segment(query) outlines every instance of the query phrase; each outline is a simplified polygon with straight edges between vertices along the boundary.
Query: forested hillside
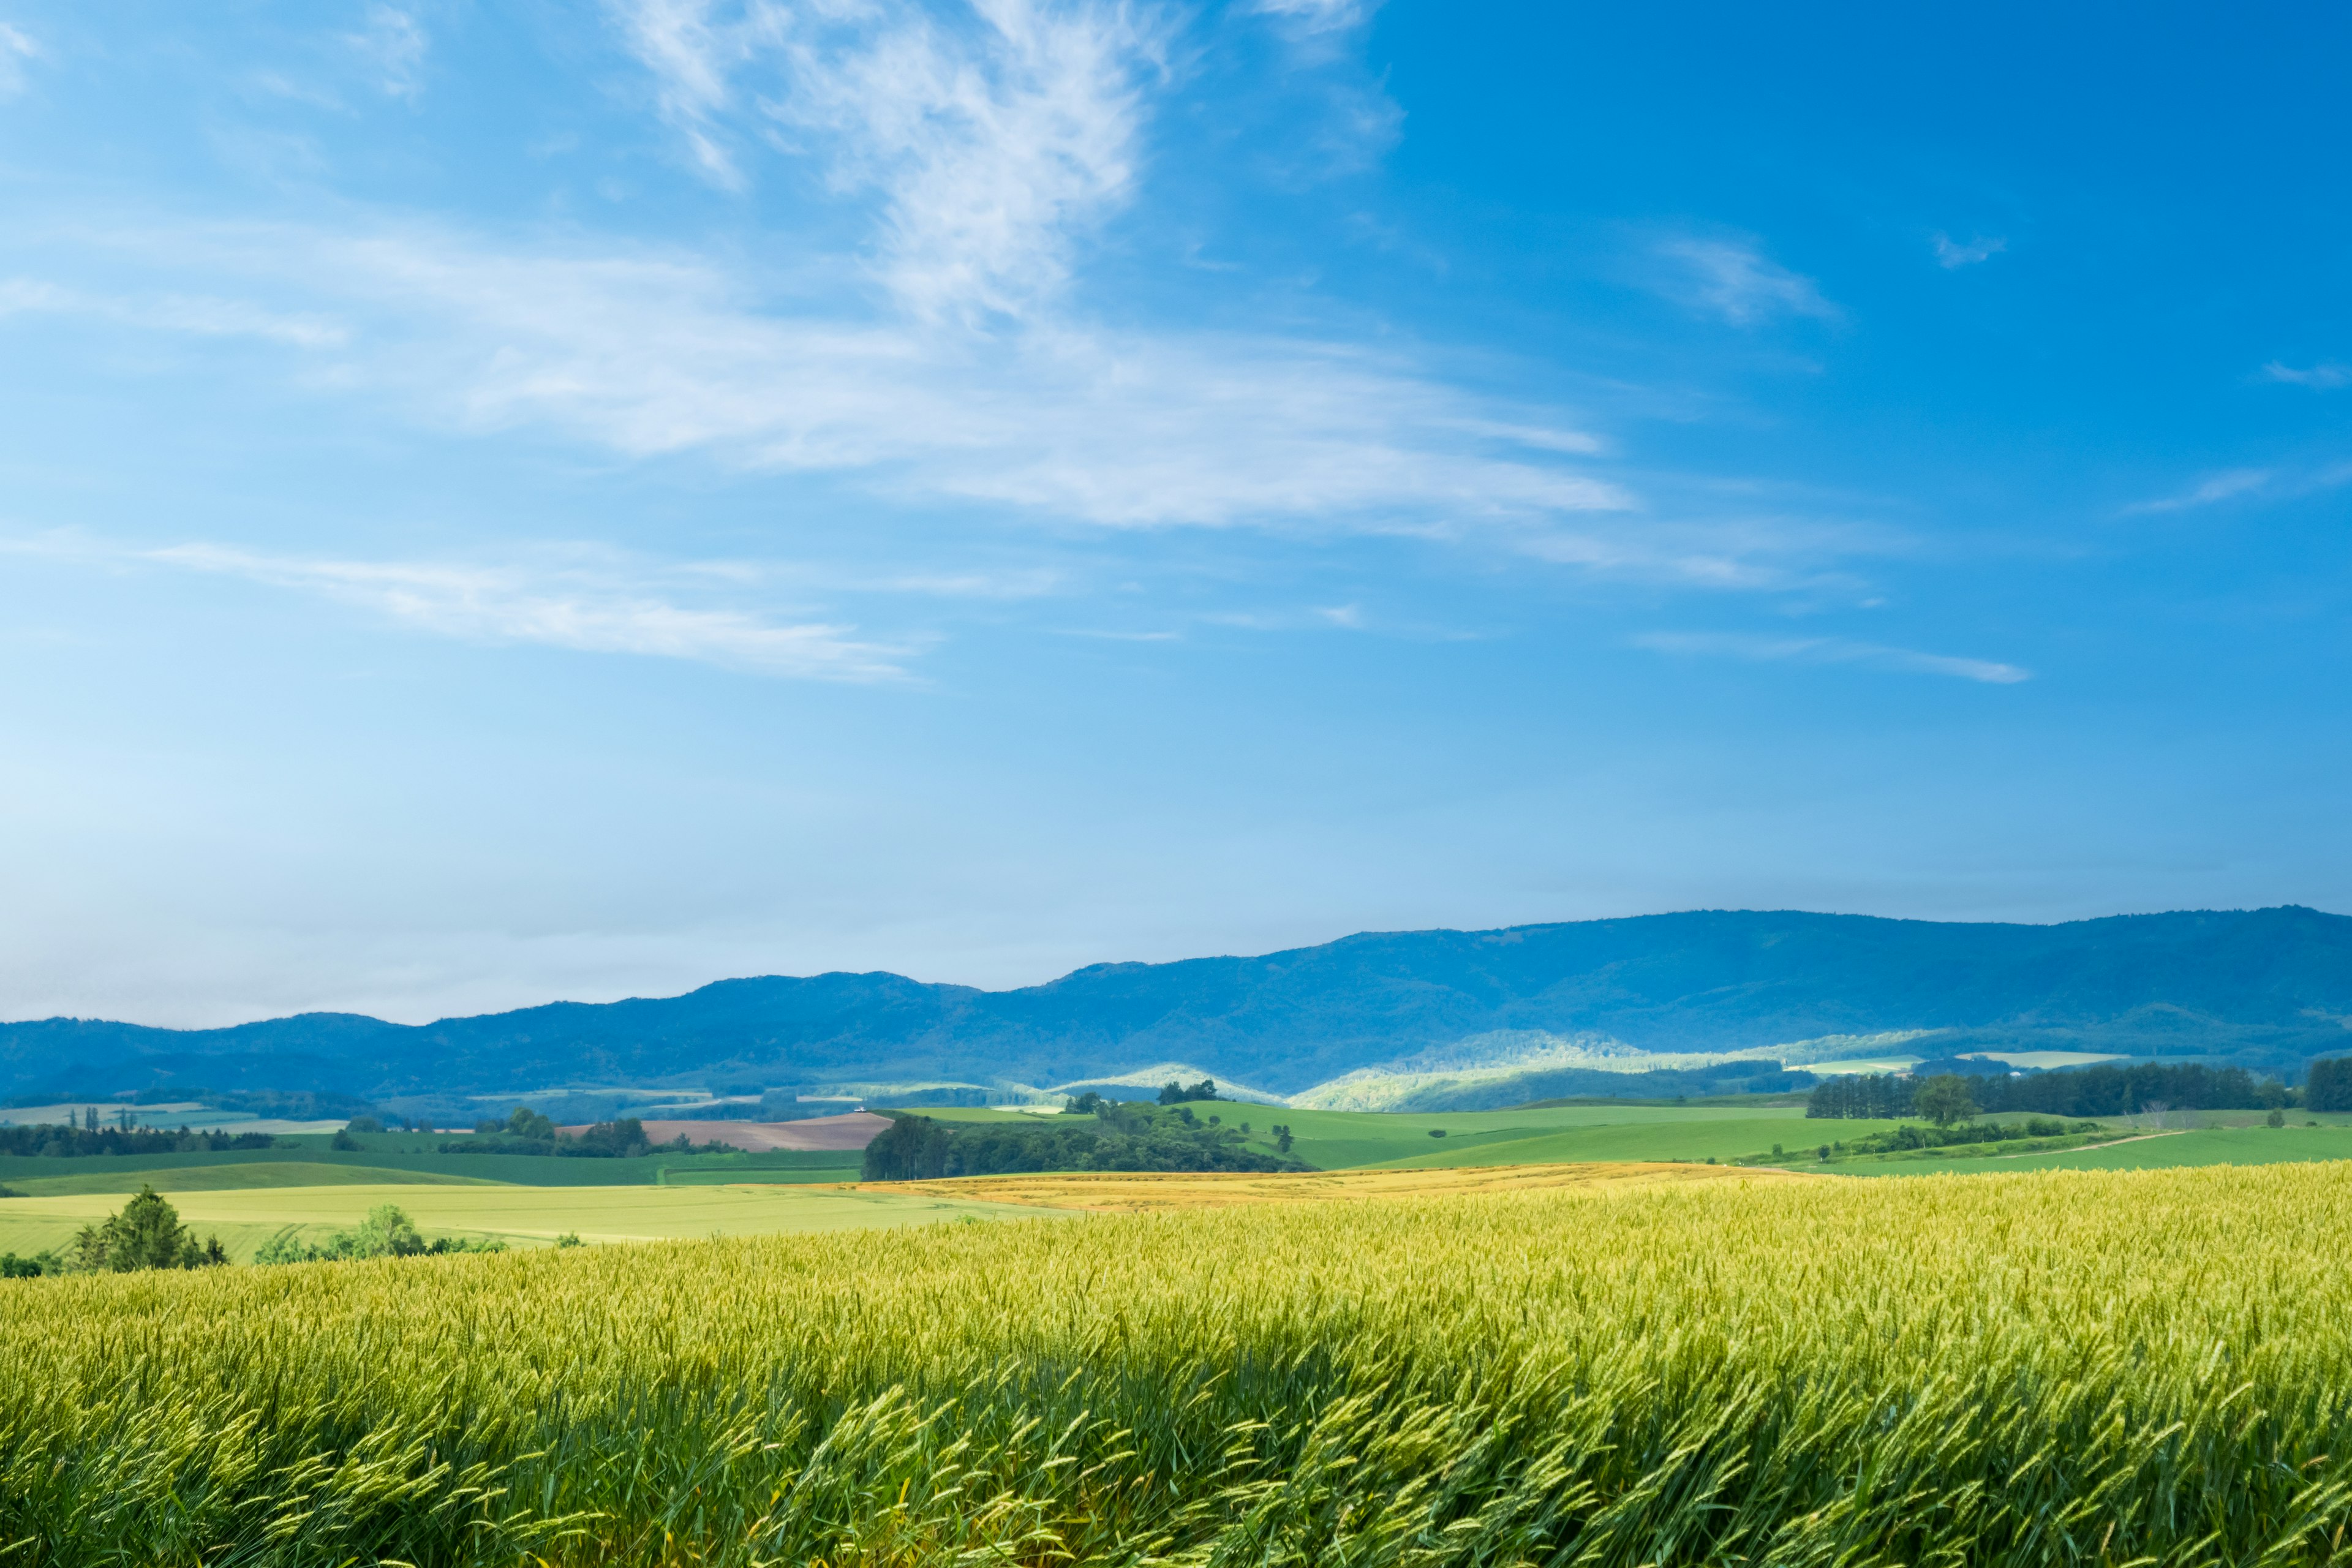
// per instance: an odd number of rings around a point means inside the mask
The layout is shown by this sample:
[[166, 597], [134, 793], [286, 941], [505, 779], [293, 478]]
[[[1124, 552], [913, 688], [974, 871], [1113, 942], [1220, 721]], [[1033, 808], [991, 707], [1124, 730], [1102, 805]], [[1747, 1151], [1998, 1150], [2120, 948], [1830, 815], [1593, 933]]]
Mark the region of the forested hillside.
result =
[[67, 1018], [0, 1026], [0, 1093], [85, 1095], [173, 1084], [375, 1095], [520, 1091], [558, 1083], [688, 1081], [759, 1086], [929, 1081], [1059, 1085], [1175, 1061], [1269, 1092], [1294, 1093], [1352, 1070], [1394, 1063], [1496, 1031], [1543, 1031], [1662, 1051], [1727, 1051], [1834, 1036], [1919, 1031], [1915, 1054], [2048, 1048], [2226, 1058], [2284, 1073], [2352, 1039], [2352, 919], [2292, 907], [2254, 911], [2131, 916], [2048, 926], [1944, 923], [1804, 913], [1696, 912], [1489, 931], [1372, 933], [1269, 955], [1090, 966], [1040, 986], [992, 993], [879, 973], [730, 979], [675, 998], [550, 1005], [410, 1027], [350, 1015], [310, 1015], [198, 1032]]

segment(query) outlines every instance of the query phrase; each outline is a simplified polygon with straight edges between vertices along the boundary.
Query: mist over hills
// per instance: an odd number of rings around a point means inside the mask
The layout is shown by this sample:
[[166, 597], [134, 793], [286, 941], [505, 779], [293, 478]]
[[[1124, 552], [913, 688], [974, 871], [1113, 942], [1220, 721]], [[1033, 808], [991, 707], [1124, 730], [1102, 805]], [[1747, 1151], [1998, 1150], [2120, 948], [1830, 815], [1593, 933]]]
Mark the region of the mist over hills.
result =
[[[1089, 966], [1042, 985], [992, 993], [880, 973], [725, 980], [678, 997], [546, 1005], [409, 1026], [354, 1015], [312, 1014], [200, 1031], [68, 1018], [0, 1025], [0, 1095], [79, 1097], [170, 1088], [316, 1089], [381, 1099], [533, 1092], [562, 1086], [861, 1087], [945, 1082], [1007, 1091], [1099, 1080], [1175, 1063], [1274, 1095], [1299, 1095], [1355, 1074], [1500, 1063], [1517, 1098], [1557, 1092], [1596, 1063], [1670, 1067], [1841, 1037], [1903, 1036], [1909, 1055], [2051, 1049], [2221, 1058], [2293, 1077], [2309, 1058], [2352, 1047], [2352, 918], [2289, 908], [2116, 917], [2053, 925], [1936, 922], [1796, 912], [1702, 911], [1472, 931], [1374, 932], [1267, 955]], [[1833, 1043], [1778, 1053], [1793, 1065], [1851, 1047]]]

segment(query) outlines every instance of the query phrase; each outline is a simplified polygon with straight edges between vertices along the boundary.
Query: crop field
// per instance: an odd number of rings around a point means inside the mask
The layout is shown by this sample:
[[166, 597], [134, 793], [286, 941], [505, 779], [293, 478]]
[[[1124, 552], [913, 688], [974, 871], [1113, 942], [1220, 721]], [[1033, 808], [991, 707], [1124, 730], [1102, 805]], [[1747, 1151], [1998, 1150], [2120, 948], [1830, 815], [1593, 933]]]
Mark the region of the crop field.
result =
[[232, 1160], [201, 1165], [162, 1166], [133, 1171], [82, 1169], [110, 1162], [88, 1160], [48, 1161], [41, 1169], [60, 1173], [16, 1177], [7, 1184], [11, 1191], [29, 1196], [136, 1193], [143, 1184], [166, 1193], [331, 1185], [443, 1184], [497, 1185], [470, 1176], [306, 1161], [239, 1162]]
[[2341, 1563], [2352, 1510], [2352, 1166], [2311, 1164], [1875, 1182], [1726, 1179], [1633, 1189], [1507, 1193], [354, 1263], [16, 1281], [0, 1295], [0, 1544], [37, 1563], [1051, 1564], [1908, 1564]]
[[1142, 1213], [1171, 1209], [1432, 1196], [1550, 1189], [1619, 1190], [1707, 1181], [1781, 1182], [1822, 1179], [1767, 1169], [1752, 1170], [1685, 1163], [1612, 1163], [1597, 1164], [1477, 1166], [1431, 1169], [1377, 1167], [1327, 1173], [1177, 1173], [1101, 1172], [980, 1176], [861, 1186], [866, 1193], [918, 1192], [944, 1197], [976, 1199], [1102, 1213]]
[[[1407, 1160], [1419, 1163], [1529, 1163], [1607, 1159], [1674, 1160], [1728, 1157], [1768, 1150], [1773, 1142], [1804, 1142], [1802, 1105], [1719, 1107], [1622, 1103], [1550, 1106], [1496, 1111], [1415, 1113], [1305, 1110], [1234, 1101], [1193, 1102], [1195, 1115], [1251, 1129], [1251, 1146], [1266, 1153], [1276, 1150], [1271, 1127], [1286, 1124], [1295, 1134], [1291, 1156], [1320, 1170], [1347, 1169]], [[950, 1122], [1031, 1121], [1031, 1113], [993, 1109], [913, 1108], [922, 1115]], [[1509, 1155], [1465, 1157], [1465, 1152], [1528, 1142], [1528, 1149]], [[1854, 1132], [1888, 1124], [1846, 1122]], [[1538, 1149], [1531, 1140], [1558, 1140]]]
[[[172, 1200], [183, 1221], [203, 1233], [216, 1234], [233, 1258], [247, 1261], [271, 1236], [290, 1224], [307, 1242], [354, 1226], [374, 1204], [396, 1203], [425, 1235], [500, 1240], [516, 1247], [542, 1247], [569, 1233], [587, 1242], [617, 1242], [898, 1226], [963, 1218], [1035, 1217], [1036, 1209], [929, 1194], [789, 1186], [541, 1187], [443, 1183], [373, 1186], [257, 1187], [178, 1192]], [[119, 1193], [0, 1199], [0, 1252], [30, 1253], [68, 1245], [79, 1227], [105, 1218], [123, 1205]]]
[[438, 1152], [437, 1141], [404, 1134], [361, 1134], [352, 1151], [333, 1150], [327, 1136], [287, 1138], [288, 1148], [82, 1157], [68, 1160], [35, 1155], [0, 1155], [0, 1184], [23, 1191], [36, 1190], [30, 1184], [58, 1176], [113, 1178], [119, 1184], [106, 1189], [129, 1192], [163, 1172], [184, 1173], [205, 1167], [235, 1166], [257, 1182], [264, 1179], [257, 1167], [283, 1163], [311, 1167], [331, 1166], [366, 1173], [344, 1179], [387, 1182], [404, 1179], [392, 1173], [529, 1185], [657, 1185], [678, 1180], [790, 1181], [853, 1179], [861, 1160], [857, 1151], [789, 1151], [719, 1154], [660, 1152], [640, 1158], [603, 1159]]
[[2128, 1170], [2228, 1164], [2252, 1165], [2323, 1161], [2352, 1161], [2352, 1127], [2317, 1126], [2213, 1128], [2143, 1135], [2119, 1128], [2117, 1142], [2093, 1148], [2057, 1153], [1958, 1160], [1849, 1161], [1832, 1167], [1838, 1174], [1890, 1175], [2033, 1170]]

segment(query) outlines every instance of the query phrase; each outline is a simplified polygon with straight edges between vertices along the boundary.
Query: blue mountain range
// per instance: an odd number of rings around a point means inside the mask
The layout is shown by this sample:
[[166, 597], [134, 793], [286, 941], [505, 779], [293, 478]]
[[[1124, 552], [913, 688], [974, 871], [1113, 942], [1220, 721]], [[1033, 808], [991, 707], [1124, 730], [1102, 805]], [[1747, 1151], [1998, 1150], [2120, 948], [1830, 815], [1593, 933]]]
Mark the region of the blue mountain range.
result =
[[[1373, 933], [1266, 955], [1087, 966], [1043, 985], [992, 992], [877, 973], [729, 979], [677, 997], [551, 1005], [410, 1026], [348, 1014], [309, 1014], [215, 1029], [178, 1030], [69, 1017], [0, 1025], [0, 1094], [20, 1101], [165, 1089], [306, 1089], [373, 1099], [536, 1093], [564, 1085], [715, 1085], [750, 1090], [922, 1083], [993, 1089], [1078, 1085], [1172, 1062], [1274, 1095], [1292, 1095], [1360, 1070], [1476, 1058], [1484, 1043], [1568, 1038], [1657, 1053], [1745, 1052], [1829, 1037], [1903, 1035], [1911, 1056], [2058, 1050], [2224, 1060], [2293, 1078], [2310, 1058], [2352, 1047], [2352, 917], [2288, 908], [2126, 916], [2049, 925], [1938, 922], [1799, 912], [1700, 911], [1500, 929]], [[1591, 1093], [1578, 1076], [1535, 1073], [1517, 1090]]]

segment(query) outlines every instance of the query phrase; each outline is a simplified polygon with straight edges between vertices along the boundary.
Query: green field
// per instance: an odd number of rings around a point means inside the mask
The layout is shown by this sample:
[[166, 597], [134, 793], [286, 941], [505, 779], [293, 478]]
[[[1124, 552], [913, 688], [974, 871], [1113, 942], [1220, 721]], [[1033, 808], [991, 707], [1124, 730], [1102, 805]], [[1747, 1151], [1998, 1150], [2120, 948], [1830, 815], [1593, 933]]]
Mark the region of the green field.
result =
[[[1784, 1101], [1769, 1105], [1667, 1105], [1622, 1102], [1556, 1105], [1484, 1112], [1404, 1113], [1301, 1110], [1234, 1101], [1191, 1102], [1194, 1115], [1252, 1129], [1248, 1146], [1266, 1154], [1278, 1152], [1270, 1128], [1282, 1123], [1294, 1131], [1291, 1157], [1318, 1170], [1341, 1170], [1402, 1162], [1413, 1164], [1456, 1164], [1592, 1160], [1661, 1160], [1727, 1158], [1769, 1150], [1774, 1142], [1790, 1142], [1789, 1123], [1803, 1121], [1802, 1106]], [[950, 1123], [1024, 1122], [1042, 1120], [1028, 1113], [993, 1109], [919, 1107], [913, 1112]], [[1494, 1152], [1510, 1143], [1527, 1146], [1519, 1154], [1499, 1155]], [[1847, 1123], [1855, 1131], [1882, 1124]]]
[[48, 1161], [47, 1167], [61, 1173], [13, 1177], [8, 1184], [11, 1191], [27, 1196], [135, 1193], [143, 1185], [166, 1193], [345, 1185], [436, 1184], [496, 1185], [470, 1176], [299, 1160], [259, 1162], [229, 1160], [201, 1165], [179, 1165], [131, 1170], [86, 1170], [79, 1167], [119, 1163], [100, 1159]]
[[[614, 1565], [964, 1564], [1487, 1568], [1515, 1565], [2293, 1565], [2342, 1563], [2352, 1506], [2352, 1164], [1869, 1181], [1721, 1180], [1633, 1190], [1421, 1198], [307, 1266], [12, 1281], [0, 1300], [0, 1544], [44, 1565], [165, 1563]], [[698, 1197], [672, 1188], [572, 1192], [583, 1210]], [[499, 1188], [406, 1187], [421, 1202], [516, 1202]], [[729, 1188], [743, 1203], [805, 1195]]]
[[[517, 1247], [542, 1247], [569, 1232], [590, 1243], [754, 1235], [896, 1226], [971, 1218], [1039, 1217], [1040, 1209], [907, 1194], [807, 1190], [785, 1186], [551, 1188], [436, 1183], [392, 1185], [276, 1186], [174, 1193], [172, 1200], [183, 1221], [203, 1234], [217, 1235], [235, 1260], [245, 1261], [275, 1233], [291, 1224], [308, 1242], [355, 1226], [371, 1205], [389, 1202], [404, 1208], [425, 1235], [498, 1240]], [[87, 1193], [0, 1200], [0, 1251], [26, 1255], [68, 1245], [79, 1229], [121, 1208], [120, 1194]]]
[[2260, 1126], [2189, 1131], [2142, 1137], [2123, 1129], [2123, 1142], [2098, 1148], [2044, 1154], [1954, 1160], [1916, 1157], [1889, 1161], [1853, 1160], [1829, 1167], [1836, 1173], [1856, 1175], [1900, 1175], [2055, 1170], [2127, 1170], [2352, 1160], [2352, 1128], [2338, 1126], [2272, 1128]]
[[[284, 1163], [541, 1186], [660, 1185], [673, 1180], [854, 1180], [861, 1158], [856, 1151], [779, 1152], [691, 1155], [671, 1152], [617, 1159], [438, 1152], [432, 1143], [409, 1134], [361, 1134], [355, 1151], [334, 1151], [327, 1135], [300, 1135], [279, 1140], [289, 1148], [71, 1158], [0, 1155], [0, 1185], [28, 1191], [27, 1183], [61, 1176], [119, 1176], [131, 1178], [125, 1185], [107, 1190], [136, 1191], [140, 1175], [219, 1166], [256, 1167]], [[355, 1180], [400, 1180], [379, 1174]]]

